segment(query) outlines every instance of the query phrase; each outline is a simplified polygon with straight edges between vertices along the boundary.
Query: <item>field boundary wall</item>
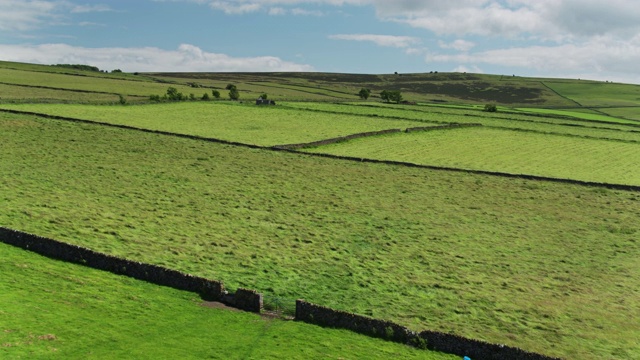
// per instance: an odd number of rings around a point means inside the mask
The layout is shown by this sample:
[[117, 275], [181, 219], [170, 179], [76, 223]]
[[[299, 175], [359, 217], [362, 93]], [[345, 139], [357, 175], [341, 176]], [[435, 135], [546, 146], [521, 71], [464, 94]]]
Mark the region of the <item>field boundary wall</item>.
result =
[[327, 145], [351, 140], [360, 138], [391, 134], [405, 132], [403, 133], [408, 133], [422, 131], [430, 131], [459, 128], [468, 127], [473, 127], [484, 126], [481, 124], [459, 124], [451, 124], [431, 126], [416, 127], [408, 128], [404, 130], [400, 129], [391, 129], [376, 131], [358, 133], [339, 137], [331, 138], [313, 142], [293, 144], [277, 145], [270, 148], [283, 149], [293, 150]]
[[472, 359], [495, 360], [509, 359], [514, 360], [559, 360], [557, 358], [530, 352], [517, 348], [470, 339], [455, 335], [431, 331], [414, 332], [405, 327], [389, 321], [385, 321], [317, 305], [301, 300], [296, 301], [296, 320], [325, 327], [347, 329], [365, 335], [376, 337], [417, 347], [462, 356], [467, 356]]
[[271, 147], [277, 149], [299, 149], [319, 146], [332, 144], [346, 141], [354, 139], [375, 136], [402, 132], [402, 129], [387, 129], [385, 130], [375, 131], [358, 133], [344, 136], [340, 137], [331, 138], [313, 142], [293, 144], [278, 145]]

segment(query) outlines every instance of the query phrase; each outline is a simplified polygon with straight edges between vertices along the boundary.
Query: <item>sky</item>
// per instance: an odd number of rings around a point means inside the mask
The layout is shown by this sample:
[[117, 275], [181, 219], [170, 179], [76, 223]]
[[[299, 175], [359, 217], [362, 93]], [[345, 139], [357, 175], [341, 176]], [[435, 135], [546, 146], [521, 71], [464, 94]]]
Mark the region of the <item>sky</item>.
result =
[[55, 0], [0, 0], [0, 60], [48, 64], [89, 64], [108, 71], [119, 69], [128, 72], [200, 72], [307, 71], [374, 74], [438, 72], [463, 72], [543, 77], [578, 78], [640, 84], [640, 0], [266, 0], [119, 0], [109, 1]]

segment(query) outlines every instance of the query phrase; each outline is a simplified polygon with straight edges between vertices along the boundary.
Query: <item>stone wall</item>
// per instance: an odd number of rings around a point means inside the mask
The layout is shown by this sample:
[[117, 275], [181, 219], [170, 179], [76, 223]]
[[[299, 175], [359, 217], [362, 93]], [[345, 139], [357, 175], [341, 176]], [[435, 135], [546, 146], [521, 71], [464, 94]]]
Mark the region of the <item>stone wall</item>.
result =
[[309, 303], [303, 300], [297, 300], [295, 320], [326, 327], [346, 329], [365, 335], [374, 336], [401, 343], [460, 356], [467, 356], [472, 359], [493, 360], [558, 360], [558, 358], [549, 357], [544, 355], [528, 352], [521, 349], [502, 345], [493, 344], [477, 340], [469, 339], [460, 336], [430, 331], [425, 331], [417, 333], [395, 323], [371, 318], [325, 307]]
[[239, 288], [235, 293], [233, 297], [233, 306], [239, 309], [256, 313], [260, 313], [263, 308], [263, 295], [254, 290]]
[[89, 249], [34, 235], [0, 227], [0, 241], [55, 259], [81, 264], [94, 268], [111, 272], [116, 274], [129, 276], [137, 279], [160, 285], [197, 293], [201, 295], [203, 299], [211, 301], [220, 301], [224, 293], [224, 286], [222, 282], [194, 276], [160, 266], [142, 263], [96, 252]]
[[326, 145], [350, 140], [360, 138], [402, 132], [402, 129], [388, 129], [378, 131], [366, 132], [354, 134], [312, 142], [307, 143], [291, 144], [274, 146], [273, 148], [278, 149], [285, 149], [292, 150], [312, 147]]

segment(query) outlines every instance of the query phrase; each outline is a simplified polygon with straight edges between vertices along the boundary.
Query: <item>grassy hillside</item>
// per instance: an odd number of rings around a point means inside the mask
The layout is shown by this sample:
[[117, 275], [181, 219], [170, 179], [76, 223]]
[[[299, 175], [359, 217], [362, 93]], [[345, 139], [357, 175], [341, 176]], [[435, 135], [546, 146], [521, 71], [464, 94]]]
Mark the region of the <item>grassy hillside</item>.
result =
[[223, 145], [92, 125], [38, 119], [33, 117], [1, 114], [0, 198], [6, 205], [0, 216], [3, 225], [71, 242], [106, 252], [224, 281], [231, 286], [251, 287], [276, 296], [294, 299], [298, 297], [329, 306], [396, 321], [417, 329], [429, 328], [570, 358], [632, 358], [638, 355], [635, 343], [640, 330], [630, 319], [639, 317], [637, 242], [640, 197], [634, 193], [541, 182], [341, 161]]
[[[110, 253], [224, 281], [232, 288], [243, 286], [286, 299], [304, 298], [315, 303], [395, 321], [413, 328], [438, 330], [568, 358], [595, 359], [638, 359], [640, 327], [630, 319], [640, 318], [638, 219], [640, 215], [640, 197], [637, 192], [340, 160], [219, 144], [131, 130], [0, 112], [0, 224]], [[588, 81], [447, 73], [375, 75], [312, 73], [172, 73], [142, 74], [105, 73], [39, 65], [0, 62], [0, 106], [263, 145], [311, 141], [358, 132], [390, 128], [477, 123], [483, 127], [367, 138], [317, 150], [360, 156], [508, 172], [519, 172], [619, 183], [636, 183], [640, 127], [638, 86]], [[0, 332], [1, 341], [17, 357], [51, 352], [50, 331], [34, 326], [25, 332]], [[219, 90], [224, 98], [227, 84], [237, 85], [243, 103], [192, 101], [149, 105], [149, 95], [162, 95], [170, 85], [187, 95]], [[377, 96], [382, 89], [397, 89], [417, 105], [383, 104]], [[264, 92], [279, 103], [276, 107], [253, 107], [253, 99]], [[54, 282], [60, 299], [84, 291]], [[16, 312], [16, 323], [34, 323], [31, 311]], [[371, 88], [373, 98], [361, 102], [356, 95], [361, 87]], [[149, 323], [158, 339], [166, 327], [161, 314], [158, 324]], [[488, 102], [499, 104], [496, 114], [481, 111]], [[47, 320], [51, 326], [60, 326], [62, 316]], [[25, 293], [9, 280], [8, 286], [23, 297]], [[123, 325], [106, 316], [103, 324]], [[109, 105], [119, 102], [122, 94], [129, 106]], [[66, 349], [87, 350], [75, 342]], [[269, 342], [266, 348], [277, 351], [278, 344]], [[190, 336], [192, 330], [179, 330], [180, 336]], [[70, 321], [74, 330], [86, 324]], [[89, 283], [73, 278], [84, 289]], [[259, 334], [265, 327], [246, 331]], [[319, 351], [309, 357], [325, 357]]]

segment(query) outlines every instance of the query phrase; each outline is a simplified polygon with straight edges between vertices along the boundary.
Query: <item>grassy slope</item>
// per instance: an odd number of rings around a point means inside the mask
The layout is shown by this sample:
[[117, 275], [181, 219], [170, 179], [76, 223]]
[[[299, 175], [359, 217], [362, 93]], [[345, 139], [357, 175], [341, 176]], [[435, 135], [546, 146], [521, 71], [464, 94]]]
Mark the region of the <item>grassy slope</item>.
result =
[[379, 119], [354, 115], [337, 117], [313, 112], [306, 112], [278, 107], [264, 107], [235, 105], [222, 103], [200, 102], [184, 102], [169, 104], [159, 104], [139, 106], [102, 106], [43, 104], [0, 105], [0, 107], [117, 124], [121, 124], [148, 129], [159, 130], [200, 136], [265, 146], [284, 144], [309, 142], [357, 133], [380, 130], [421, 126], [429, 126], [424, 123], [408, 120]]
[[312, 358], [375, 359], [401, 358], [416, 359], [453, 359], [454, 357], [416, 349], [339, 330], [324, 329], [296, 322], [265, 319], [253, 314], [203, 307], [200, 300], [194, 294], [154, 285], [72, 264], [56, 261], [0, 243], [0, 274], [0, 357], [4, 359], [102, 359], [107, 358], [130, 359], [176, 358], [185, 359], [308, 359]]
[[[0, 67], [0, 82], [7, 84], [46, 87], [65, 90], [77, 90], [90, 91], [137, 96], [143, 96], [147, 97], [152, 94], [163, 95], [171, 84], [164, 84], [147, 81], [134, 81], [118, 78], [108, 78], [88, 76], [71, 76], [67, 74], [38, 72], [11, 69]], [[205, 92], [211, 92], [207, 89], [193, 89], [184, 85], [172, 85], [185, 94], [194, 93], [200, 97]]]
[[640, 185], [640, 172], [636, 170], [640, 161], [640, 134], [636, 135], [637, 143], [581, 138], [479, 127], [460, 129], [398, 134], [360, 139], [304, 150], [310, 152], [364, 158], [399, 161], [427, 165], [518, 174], [524, 174], [596, 182], [631, 185]]
[[245, 286], [288, 298], [302, 297], [325, 305], [398, 321], [417, 329], [431, 328], [569, 358], [631, 358], [640, 356], [636, 342], [640, 335], [640, 328], [628, 319], [639, 318], [638, 219], [640, 215], [640, 198], [637, 194], [567, 185], [339, 161], [232, 147], [129, 131], [3, 114], [0, 135], [0, 200], [7, 205], [0, 215], [1, 224], [87, 246], [98, 250], [158, 264], [225, 281], [232, 287]]

